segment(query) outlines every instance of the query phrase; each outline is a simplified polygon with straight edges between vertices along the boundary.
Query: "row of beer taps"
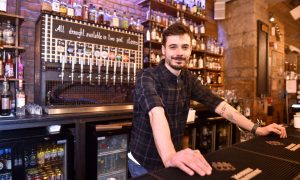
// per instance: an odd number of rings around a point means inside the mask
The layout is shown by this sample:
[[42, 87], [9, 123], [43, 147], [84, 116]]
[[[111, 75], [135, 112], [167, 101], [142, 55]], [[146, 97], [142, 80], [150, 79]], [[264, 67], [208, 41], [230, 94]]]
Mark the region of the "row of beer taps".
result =
[[[114, 85], [118, 82], [118, 83], [123, 84], [126, 80], [128, 84], [132, 81], [135, 82], [136, 75], [137, 69], [142, 69], [142, 63], [136, 63], [140, 61], [141, 57], [138, 57], [137, 51], [107, 46], [99, 45], [70, 41], [61, 40], [55, 39], [54, 62], [56, 63], [60, 63], [61, 67], [59, 78], [61, 79], [62, 85], [66, 80], [66, 64], [69, 64], [70, 68], [70, 73], [68, 77], [71, 79], [72, 85], [75, 80], [75, 71], [79, 65], [80, 73], [78, 77], [82, 85], [84, 82], [84, 78], [88, 78], [91, 85], [96, 80], [100, 86], [104, 81], [106, 85], [110, 83]], [[53, 62], [53, 58], [49, 58], [48, 62]], [[87, 76], [84, 71], [88, 68]], [[93, 74], [98, 74], [96, 75], [93, 78]]]

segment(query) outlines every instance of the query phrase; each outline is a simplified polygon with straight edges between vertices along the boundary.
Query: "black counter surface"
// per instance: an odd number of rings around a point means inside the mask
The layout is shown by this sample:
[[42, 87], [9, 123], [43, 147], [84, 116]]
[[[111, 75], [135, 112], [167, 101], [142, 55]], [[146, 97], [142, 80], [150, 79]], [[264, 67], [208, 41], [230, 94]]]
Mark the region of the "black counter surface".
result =
[[[261, 170], [261, 172], [252, 179], [260, 179], [264, 180], [268, 179], [277, 180], [300, 180], [300, 149], [293, 151], [284, 148], [291, 143], [299, 144], [300, 140], [299, 136], [300, 132], [292, 127], [286, 129], [289, 134], [287, 139], [280, 139], [278, 136], [272, 135], [264, 137], [257, 137], [246, 142], [240, 143], [228, 148], [204, 155], [207, 161], [212, 165], [213, 162], [224, 162], [229, 163], [236, 169], [231, 171], [221, 171], [214, 168], [212, 175], [202, 177], [196, 174], [194, 176], [190, 176], [177, 168], [167, 168], [134, 178], [136, 180], [148, 180], [152, 179], [167, 180], [171, 179], [176, 180], [213, 179], [219, 180], [220, 179], [233, 179], [232, 176], [248, 168]], [[275, 145], [271, 145], [265, 142], [276, 142]]]

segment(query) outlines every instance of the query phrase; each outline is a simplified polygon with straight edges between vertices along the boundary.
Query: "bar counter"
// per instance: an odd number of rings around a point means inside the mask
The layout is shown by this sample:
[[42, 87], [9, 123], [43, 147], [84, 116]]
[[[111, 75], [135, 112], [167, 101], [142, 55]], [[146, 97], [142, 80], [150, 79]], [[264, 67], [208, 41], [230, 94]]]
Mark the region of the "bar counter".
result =
[[[167, 168], [149, 173], [135, 178], [135, 180], [172, 179], [196, 180], [197, 179], [257, 179], [288, 180], [286, 179], [296, 180], [300, 180], [300, 148], [294, 150], [291, 148], [292, 144], [298, 144], [300, 147], [300, 130], [292, 127], [287, 127], [288, 139], [280, 139], [277, 135], [272, 135], [264, 137], [258, 137], [242, 143], [238, 143], [228, 148], [204, 155], [206, 159], [212, 166], [213, 170], [212, 175], [208, 176], [202, 177], [197, 174], [190, 176], [177, 168]], [[219, 165], [223, 163], [227, 163], [225, 166]], [[218, 162], [219, 166], [215, 166]]]

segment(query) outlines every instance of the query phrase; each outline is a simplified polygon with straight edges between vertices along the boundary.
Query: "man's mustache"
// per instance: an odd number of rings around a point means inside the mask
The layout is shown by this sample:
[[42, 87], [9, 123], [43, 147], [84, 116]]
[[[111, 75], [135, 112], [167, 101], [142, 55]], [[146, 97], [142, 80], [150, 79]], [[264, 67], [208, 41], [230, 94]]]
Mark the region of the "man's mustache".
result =
[[172, 59], [177, 60], [186, 60], [186, 57], [182, 56], [174, 56], [176, 57], [171, 57]]

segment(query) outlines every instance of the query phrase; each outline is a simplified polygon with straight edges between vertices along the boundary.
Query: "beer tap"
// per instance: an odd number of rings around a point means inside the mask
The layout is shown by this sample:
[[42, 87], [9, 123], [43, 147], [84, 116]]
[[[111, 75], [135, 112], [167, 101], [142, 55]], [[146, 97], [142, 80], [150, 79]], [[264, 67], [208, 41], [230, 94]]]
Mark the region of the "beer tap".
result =
[[130, 84], [130, 62], [128, 62], [127, 71], [127, 83]]
[[136, 70], [137, 66], [136, 68], [136, 63], [133, 63], [134, 67], [133, 68], [133, 83], [135, 83], [136, 77]]
[[61, 57], [61, 62], [62, 60], [61, 65], [62, 63], [61, 74], [59, 76], [61, 79], [62, 85], [64, 80], [64, 75], [65, 61], [65, 57]]
[[101, 56], [100, 49], [95, 49], [94, 54], [94, 55], [96, 58], [96, 65], [98, 68], [98, 74], [96, 78], [94, 78], [98, 80], [98, 85], [100, 85], [101, 81], [101, 71], [102, 61]]
[[90, 74], [86, 77], [89, 79], [90, 85], [92, 82], [92, 73], [93, 63], [94, 65], [93, 60], [93, 58], [91, 58], [92, 53], [92, 49], [91, 45], [87, 45], [85, 49], [86, 50], [85, 55], [88, 56], [89, 73]]
[[92, 71], [94, 62], [93, 59], [89, 59], [89, 74], [87, 78], [89, 78], [90, 85], [92, 82]]
[[83, 55], [83, 49], [84, 45], [83, 44], [79, 44], [78, 42], [77, 47], [77, 54], [79, 57], [80, 71], [80, 75], [77, 77], [80, 78], [81, 82], [82, 85], [83, 83], [83, 74], [84, 76], [83, 72], [84, 70], [83, 66], [85, 63]]
[[71, 81], [73, 85], [74, 79], [74, 71], [76, 62], [76, 58], [74, 57], [75, 53], [75, 43], [71, 41], [68, 43], [67, 52], [69, 56], [69, 63], [71, 63], [71, 75], [69, 75], [69, 78], [71, 78]]
[[109, 75], [109, 62], [107, 59], [106, 64], [106, 76], [105, 74], [106, 85], [108, 85]]
[[84, 60], [84, 58], [81, 57], [79, 60], [80, 68], [80, 75], [77, 77], [81, 79], [80, 80], [81, 84], [83, 84], [83, 74], [84, 76], [83, 72], [84, 68], [83, 70]]
[[124, 62], [121, 62], [120, 76], [120, 82], [121, 86], [123, 82], [123, 74], [124, 66]]
[[116, 71], [117, 65], [117, 61], [114, 61], [114, 65], [113, 74], [113, 84], [115, 87], [116, 77]]
[[64, 44], [65, 45], [64, 41], [59, 41], [58, 44], [57, 48], [57, 52], [59, 52], [59, 56], [60, 62], [62, 66], [61, 67], [61, 74], [59, 76], [61, 79], [62, 84], [63, 84], [64, 78], [64, 72], [66, 60], [66, 56], [62, 54], [65, 53], [65, 48]]

